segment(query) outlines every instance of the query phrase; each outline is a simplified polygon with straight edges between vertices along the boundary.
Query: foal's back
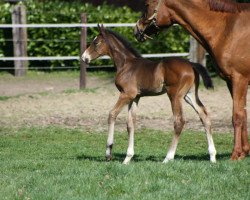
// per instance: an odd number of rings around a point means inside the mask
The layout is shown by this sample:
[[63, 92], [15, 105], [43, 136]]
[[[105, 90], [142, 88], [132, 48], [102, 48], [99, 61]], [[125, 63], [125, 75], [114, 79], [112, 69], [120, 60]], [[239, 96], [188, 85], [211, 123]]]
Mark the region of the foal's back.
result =
[[184, 59], [180, 58], [170, 58], [157, 62], [142, 58], [138, 58], [131, 60], [131, 63], [126, 67], [130, 73], [126, 73], [128, 77], [127, 80], [130, 79], [130, 84], [136, 84], [140, 94], [143, 95], [154, 95], [152, 94], [158, 95], [166, 92], [166, 88], [170, 86], [173, 87], [177, 87], [185, 81], [190, 87], [194, 82], [195, 74], [191, 63]]

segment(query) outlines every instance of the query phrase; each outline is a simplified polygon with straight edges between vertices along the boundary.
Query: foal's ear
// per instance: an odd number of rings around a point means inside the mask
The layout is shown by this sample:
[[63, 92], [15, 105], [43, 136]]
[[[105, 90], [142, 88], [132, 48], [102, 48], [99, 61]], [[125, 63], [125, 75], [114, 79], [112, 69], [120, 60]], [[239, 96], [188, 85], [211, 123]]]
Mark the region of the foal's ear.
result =
[[105, 31], [105, 28], [103, 24], [101, 24], [101, 29]]
[[100, 33], [102, 33], [101, 27], [99, 23], [98, 22], [97, 26]]
[[107, 34], [106, 33], [106, 31], [102, 23], [100, 27], [100, 31], [102, 34], [103, 35]]
[[100, 27], [100, 32], [102, 35], [105, 41], [108, 41], [107, 34], [105, 33], [107, 33], [105, 28], [102, 23]]

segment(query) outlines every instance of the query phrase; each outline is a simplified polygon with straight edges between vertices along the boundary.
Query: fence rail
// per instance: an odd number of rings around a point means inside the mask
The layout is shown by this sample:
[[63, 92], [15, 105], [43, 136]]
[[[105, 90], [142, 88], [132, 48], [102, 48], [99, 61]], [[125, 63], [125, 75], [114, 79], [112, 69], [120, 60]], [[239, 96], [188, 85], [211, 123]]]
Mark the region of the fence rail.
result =
[[[53, 60], [80, 60], [80, 57], [78, 56], [49, 56], [47, 57], [0, 57], [0, 61], [15, 61], [19, 60], [24, 61], [36, 61]], [[171, 57], [182, 57], [189, 56], [189, 53], [159, 53], [157, 54], [143, 54], [141, 55], [145, 58], [154, 58]], [[107, 56], [103, 56], [98, 59], [109, 59], [111, 58]]]
[[[0, 28], [94, 28], [98, 27], [98, 23], [85, 23], [87, 24], [79, 23], [60, 23], [58, 24], [0, 24]], [[78, 56], [47, 56], [43, 57], [0, 57], [0, 61], [43, 61], [48, 60], [46, 61], [59, 60], [78, 60], [81, 58]], [[146, 58], [152, 58], [171, 57], [182, 57], [189, 56], [189, 53], [156, 53], [154, 54], [143, 54], [142, 56]], [[104, 23], [103, 25], [106, 27], [134, 27], [136, 23]], [[109, 57], [107, 56], [103, 56], [98, 59], [109, 59]], [[14, 40], [9, 40], [12, 41]]]
[[[0, 24], [0, 28], [92, 28], [97, 27], [97, 24], [95, 23], [89, 23], [85, 24], [77, 23], [61, 23], [57, 24]], [[135, 25], [135, 23], [104, 23], [103, 25], [106, 27], [134, 27]]]

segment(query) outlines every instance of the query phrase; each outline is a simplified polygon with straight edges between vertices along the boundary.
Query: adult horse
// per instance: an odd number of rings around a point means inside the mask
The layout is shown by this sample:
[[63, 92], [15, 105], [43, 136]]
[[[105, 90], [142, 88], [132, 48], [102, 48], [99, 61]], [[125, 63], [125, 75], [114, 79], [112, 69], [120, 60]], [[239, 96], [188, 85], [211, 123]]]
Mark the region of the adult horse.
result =
[[167, 28], [176, 23], [183, 27], [206, 49], [213, 59], [216, 64], [219, 75], [227, 82], [227, 85], [233, 99], [233, 115], [234, 137], [234, 146], [231, 158], [233, 160], [243, 159], [249, 152], [249, 147], [247, 127], [247, 119], [246, 102], [248, 86], [250, 83], [250, 3], [237, 3], [231, 0], [146, 0], [146, 9], [144, 14], [138, 21], [135, 28], [135, 35], [138, 41], [143, 41], [149, 37], [148, 35], [158, 32], [163, 28]]

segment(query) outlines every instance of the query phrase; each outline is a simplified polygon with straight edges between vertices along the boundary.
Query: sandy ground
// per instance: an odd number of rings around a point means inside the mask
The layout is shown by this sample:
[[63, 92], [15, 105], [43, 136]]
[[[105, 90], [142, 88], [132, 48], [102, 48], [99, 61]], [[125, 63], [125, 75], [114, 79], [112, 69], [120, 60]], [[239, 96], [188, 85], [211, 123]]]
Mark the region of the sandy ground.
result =
[[[0, 78], [0, 96], [12, 96], [12, 98], [0, 101], [0, 127], [42, 126], [55, 125], [66, 127], [76, 127], [83, 128], [90, 131], [107, 131], [107, 119], [109, 111], [113, 106], [118, 98], [119, 93], [114, 84], [112, 79], [99, 78], [93, 77], [88, 77], [88, 89], [84, 91], [78, 91], [78, 78], [66, 78], [50, 79], [48, 78], [36, 80], [32, 79], [21, 79], [10, 77], [12, 78]], [[169, 131], [173, 129], [173, 122], [172, 113], [169, 100], [167, 95], [153, 97], [145, 97], [140, 100], [137, 116], [137, 129], [144, 128], [149, 128]], [[215, 90], [208, 91], [201, 87], [200, 94], [200, 98], [209, 111], [212, 121], [212, 131], [221, 133], [228, 132], [232, 132], [231, 118], [232, 108], [232, 101], [228, 91], [224, 83], [219, 86], [215, 86]], [[184, 113], [186, 121], [185, 129], [200, 130], [204, 129], [197, 115], [190, 106], [183, 102], [184, 106]], [[116, 130], [126, 130], [126, 113], [127, 109], [124, 109], [118, 117], [116, 125]], [[249, 110], [250, 101], [249, 97], [250, 93], [248, 91], [248, 114], [250, 117], [250, 108]], [[248, 121], [248, 127], [250, 127], [249, 119]]]

